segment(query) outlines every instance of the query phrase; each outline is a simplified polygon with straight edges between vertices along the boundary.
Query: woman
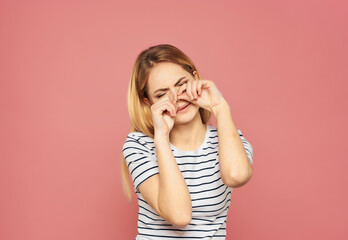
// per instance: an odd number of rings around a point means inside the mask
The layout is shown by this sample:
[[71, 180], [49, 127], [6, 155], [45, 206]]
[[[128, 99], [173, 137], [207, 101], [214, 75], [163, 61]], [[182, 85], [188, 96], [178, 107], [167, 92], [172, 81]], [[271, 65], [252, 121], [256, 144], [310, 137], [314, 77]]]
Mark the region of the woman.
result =
[[[168, 44], [161, 44], [149, 48], [141, 52], [136, 60], [130, 81], [128, 96], [128, 105], [131, 122], [131, 129], [123, 145], [122, 172], [123, 186], [130, 201], [132, 195], [128, 173], [132, 177], [134, 189], [138, 197], [139, 210], [138, 215], [138, 234], [135, 239], [169, 239], [173, 238], [190, 239], [225, 239], [226, 235], [227, 214], [230, 203], [230, 199], [233, 188], [243, 186], [252, 177], [252, 146], [243, 136], [241, 131], [236, 128], [232, 120], [228, 104], [212, 80], [203, 80], [190, 58], [177, 48]], [[208, 123], [212, 112], [218, 122], [216, 127]]]

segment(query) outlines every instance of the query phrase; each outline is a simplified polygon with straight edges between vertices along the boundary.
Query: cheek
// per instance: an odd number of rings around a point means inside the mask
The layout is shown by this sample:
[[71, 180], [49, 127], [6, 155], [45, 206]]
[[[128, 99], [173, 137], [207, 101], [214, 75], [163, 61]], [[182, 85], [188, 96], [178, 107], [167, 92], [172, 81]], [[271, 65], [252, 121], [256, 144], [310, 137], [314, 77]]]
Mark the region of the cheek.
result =
[[194, 111], [198, 111], [199, 107], [198, 105], [191, 103], [190, 109], [188, 110]]
[[151, 105], [152, 105], [158, 101], [158, 99], [154, 97], [150, 99]]
[[183, 100], [189, 102], [191, 102], [191, 99], [187, 96], [186, 92], [184, 93], [183, 93], [180, 95], [178, 97], [179, 100]]

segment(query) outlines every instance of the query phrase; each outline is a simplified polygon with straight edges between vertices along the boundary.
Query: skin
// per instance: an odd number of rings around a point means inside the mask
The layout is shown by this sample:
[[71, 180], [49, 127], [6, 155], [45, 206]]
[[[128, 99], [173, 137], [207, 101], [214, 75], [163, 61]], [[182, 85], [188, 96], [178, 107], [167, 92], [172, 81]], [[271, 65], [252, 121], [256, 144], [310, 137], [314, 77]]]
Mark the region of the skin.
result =
[[[199, 106], [192, 104], [186, 113], [177, 112], [178, 108], [185, 105], [191, 101], [185, 91], [186, 82], [195, 78], [177, 64], [167, 63], [159, 63], [151, 69], [148, 84], [148, 93], [149, 99], [144, 98], [144, 102], [151, 108], [155, 132], [154, 140], [157, 156], [158, 166], [160, 173], [149, 178], [139, 186], [139, 191], [151, 207], [164, 219], [177, 227], [181, 227], [185, 226], [191, 222], [192, 214], [192, 204], [190, 194], [187, 185], [179, 168], [170, 147], [170, 142], [183, 150], [188, 150], [184, 147], [185, 142], [191, 148], [197, 148], [203, 141], [205, 136], [206, 126], [201, 122], [198, 110]], [[167, 90], [154, 93], [158, 88], [168, 88]], [[190, 128], [190, 134], [195, 134], [196, 138], [192, 138], [186, 131]], [[178, 78], [187, 77], [183, 79], [176, 85]]]
[[[153, 67], [150, 73], [148, 83], [148, 93], [149, 99], [144, 98], [145, 103], [149, 106], [159, 102], [167, 96], [170, 100], [177, 99], [173, 104], [176, 112], [179, 106], [183, 106], [193, 101], [184, 93], [178, 96], [179, 89], [185, 91], [185, 81], [198, 79], [198, 76], [196, 72], [194, 73], [195, 77], [194, 77], [180, 66], [176, 64], [164, 62], [165, 63], [160, 63]], [[182, 150], [190, 151], [198, 148], [204, 140], [206, 130], [206, 126], [202, 123], [199, 111], [199, 105], [192, 103], [187, 112], [183, 113], [178, 112], [174, 118], [174, 125], [169, 134], [169, 140], [173, 145]], [[169, 88], [168, 90], [156, 92], [154, 95], [153, 91], [161, 88]], [[173, 85], [182, 77], [187, 77], [179, 82], [179, 84], [184, 84], [175, 86]], [[167, 132], [163, 134], [168, 134]]]
[[[157, 154], [159, 173], [149, 178], [139, 186], [139, 190], [145, 199], [155, 210], [160, 216], [175, 226], [184, 226], [190, 223], [192, 215], [192, 205], [188, 188], [174, 157], [169, 144], [171, 143], [178, 148], [187, 151], [196, 150], [202, 143], [206, 133], [206, 125], [202, 123], [199, 111], [199, 106], [212, 112], [217, 121], [219, 144], [219, 158], [221, 179], [227, 185], [235, 188], [243, 185], [252, 177], [252, 168], [241, 140], [231, 116], [229, 105], [215, 85], [213, 81], [198, 79], [198, 75], [194, 71], [194, 77], [180, 66], [172, 63], [163, 62], [155, 65], [151, 70], [148, 82], [148, 98], [142, 99], [151, 108], [155, 132], [154, 141]], [[184, 113], [177, 112], [178, 107], [186, 104], [191, 103], [189, 109]], [[175, 83], [182, 77], [186, 77], [176, 87]], [[158, 88], [168, 88], [167, 90], [154, 93]]]

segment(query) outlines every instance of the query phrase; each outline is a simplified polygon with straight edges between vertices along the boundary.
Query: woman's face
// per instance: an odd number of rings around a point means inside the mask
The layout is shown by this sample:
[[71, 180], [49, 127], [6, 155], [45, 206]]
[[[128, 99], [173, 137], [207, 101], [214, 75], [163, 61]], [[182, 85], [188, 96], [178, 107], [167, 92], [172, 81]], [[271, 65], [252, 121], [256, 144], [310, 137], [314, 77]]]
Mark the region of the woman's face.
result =
[[188, 107], [187, 107], [181, 111], [177, 111], [177, 115], [175, 117], [175, 122], [178, 123], [178, 121], [182, 122], [186, 122], [192, 120], [195, 116], [199, 110], [199, 106], [195, 104], [192, 104], [189, 98], [186, 94], [186, 91], [184, 90], [181, 95], [177, 95], [180, 86], [184, 85], [189, 80], [198, 79], [198, 75], [194, 71], [195, 79], [191, 74], [185, 70], [179, 65], [174, 63], [166, 62], [162, 62], [157, 64], [151, 69], [148, 81], [147, 92], [149, 99], [144, 98], [145, 103], [149, 106], [161, 100], [164, 96], [168, 96], [171, 99], [173, 99], [175, 93], [177, 96], [177, 100], [175, 108], [177, 109], [190, 103]]

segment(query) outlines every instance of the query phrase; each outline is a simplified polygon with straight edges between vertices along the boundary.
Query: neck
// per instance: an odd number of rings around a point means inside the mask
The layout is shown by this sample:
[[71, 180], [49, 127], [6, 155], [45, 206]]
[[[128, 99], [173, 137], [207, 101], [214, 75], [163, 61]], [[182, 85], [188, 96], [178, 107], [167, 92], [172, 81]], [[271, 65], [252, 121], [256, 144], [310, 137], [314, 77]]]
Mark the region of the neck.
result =
[[191, 121], [187, 123], [174, 125], [173, 128], [170, 133], [169, 138], [171, 143], [176, 147], [182, 150], [187, 151], [192, 151], [196, 149], [203, 143], [206, 133], [207, 128], [206, 124], [202, 123], [201, 117], [199, 113], [199, 111], [195, 118]]

